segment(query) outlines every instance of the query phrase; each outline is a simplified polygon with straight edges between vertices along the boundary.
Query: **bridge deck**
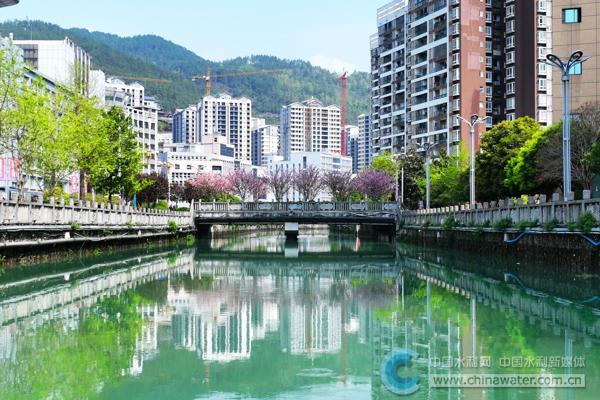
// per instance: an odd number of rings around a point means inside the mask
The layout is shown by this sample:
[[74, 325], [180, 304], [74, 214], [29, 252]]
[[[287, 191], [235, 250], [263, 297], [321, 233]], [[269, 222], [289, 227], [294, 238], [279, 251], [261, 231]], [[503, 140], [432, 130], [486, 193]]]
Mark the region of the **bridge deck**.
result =
[[221, 203], [214, 202], [194, 204], [195, 220], [197, 225], [224, 224], [282, 224], [288, 222], [306, 224], [360, 224], [383, 225], [396, 225], [399, 209], [397, 203], [387, 202], [363, 202], [359, 203], [345, 202], [283, 202], [269, 203], [265, 202], [251, 203]]

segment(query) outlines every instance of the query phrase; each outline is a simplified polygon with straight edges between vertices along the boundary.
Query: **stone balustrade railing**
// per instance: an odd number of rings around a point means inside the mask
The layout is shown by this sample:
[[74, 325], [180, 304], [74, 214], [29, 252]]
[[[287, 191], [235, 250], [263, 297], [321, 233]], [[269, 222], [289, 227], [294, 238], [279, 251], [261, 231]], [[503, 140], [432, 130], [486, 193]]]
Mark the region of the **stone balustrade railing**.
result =
[[193, 213], [189, 211], [180, 212], [167, 210], [159, 210], [143, 208], [134, 208], [130, 205], [119, 205], [99, 203], [88, 201], [75, 203], [74, 199], [60, 199], [56, 202], [52, 197], [49, 203], [33, 202], [17, 202], [4, 200], [0, 201], [0, 226], [5, 225], [35, 225], [39, 226], [77, 224], [81, 226], [125, 226], [129, 225], [157, 227], [165, 227], [171, 220], [180, 226], [193, 226]]
[[531, 197], [528, 204], [524, 204], [523, 199], [510, 199], [487, 203], [482, 203], [472, 207], [467, 204], [454, 206], [410, 211], [402, 211], [401, 218], [406, 226], [442, 225], [447, 218], [452, 217], [461, 225], [470, 226], [493, 224], [500, 220], [510, 218], [514, 224], [525, 221], [531, 222], [536, 221], [541, 225], [556, 220], [560, 224], [566, 224], [577, 221], [580, 215], [587, 212], [592, 213], [599, 222], [600, 220], [600, 199], [590, 199], [587, 192], [583, 200], [562, 202], [557, 194], [549, 201], [545, 195]]
[[364, 211], [395, 212], [399, 209], [397, 203], [393, 202], [351, 202], [348, 201], [344, 202], [246, 202], [242, 203], [220, 202], [198, 202], [194, 204], [194, 211], [203, 213], [218, 212], [246, 212], [250, 211], [263, 212], [314, 212], [357, 212]]

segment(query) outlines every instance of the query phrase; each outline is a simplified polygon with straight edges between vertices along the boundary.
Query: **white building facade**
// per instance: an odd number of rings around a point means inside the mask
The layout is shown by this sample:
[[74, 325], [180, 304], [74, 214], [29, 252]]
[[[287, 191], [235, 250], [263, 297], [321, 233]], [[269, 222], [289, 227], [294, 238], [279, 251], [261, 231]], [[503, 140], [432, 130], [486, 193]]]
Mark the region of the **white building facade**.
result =
[[158, 116], [159, 106], [155, 99], [145, 96], [145, 90], [143, 86], [136, 82], [132, 84], [127, 84], [121, 80], [114, 78], [109, 78], [106, 83], [106, 107], [117, 106], [123, 108], [127, 116], [131, 117], [133, 131], [136, 132], [138, 143], [140, 143], [143, 153], [143, 173], [150, 173], [158, 171], [159, 166], [158, 161]]
[[341, 111], [339, 107], [334, 105], [326, 106], [315, 98], [299, 103], [295, 103], [282, 107], [281, 114], [281, 152], [285, 159], [289, 160], [293, 152], [308, 152], [341, 153]]
[[184, 109], [178, 109], [173, 115], [173, 143], [196, 143], [199, 141], [198, 134], [197, 117], [198, 113], [197, 106], [191, 105]]
[[69, 85], [73, 84], [83, 89], [86, 94], [90, 81], [90, 74], [91, 58], [87, 53], [67, 37], [63, 40], [14, 40], [13, 44], [23, 49], [25, 62], [33, 68], [57, 83]]
[[198, 105], [199, 132], [199, 136], [217, 134], [221, 135], [226, 137], [229, 144], [233, 145], [235, 149], [235, 159], [251, 162], [251, 131], [252, 103], [250, 99], [246, 98], [234, 98], [228, 95], [222, 94], [219, 97], [209, 96], [203, 98]]
[[251, 168], [250, 161], [237, 161], [234, 157], [235, 150], [233, 146], [229, 144], [224, 136], [220, 135], [202, 135], [200, 143], [167, 143], [163, 144], [159, 156], [161, 171], [166, 177], [167, 173], [169, 181], [174, 184], [183, 185], [188, 181], [203, 173], [210, 173], [222, 175], [226, 175], [239, 168], [246, 169]]
[[253, 165], [260, 166], [265, 165], [267, 156], [278, 154], [280, 142], [279, 127], [280, 126], [264, 124], [264, 119], [263, 123], [254, 125], [251, 134], [251, 160]]

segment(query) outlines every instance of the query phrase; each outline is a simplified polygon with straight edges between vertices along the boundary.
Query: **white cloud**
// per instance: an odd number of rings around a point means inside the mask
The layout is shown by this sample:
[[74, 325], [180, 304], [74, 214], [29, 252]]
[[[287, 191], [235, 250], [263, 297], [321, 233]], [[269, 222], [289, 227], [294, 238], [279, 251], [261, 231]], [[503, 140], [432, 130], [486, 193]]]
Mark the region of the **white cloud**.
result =
[[334, 57], [330, 57], [326, 55], [320, 53], [310, 56], [309, 60], [312, 64], [329, 70], [336, 73], [349, 72], [359, 71], [360, 69], [355, 65], [340, 59]]

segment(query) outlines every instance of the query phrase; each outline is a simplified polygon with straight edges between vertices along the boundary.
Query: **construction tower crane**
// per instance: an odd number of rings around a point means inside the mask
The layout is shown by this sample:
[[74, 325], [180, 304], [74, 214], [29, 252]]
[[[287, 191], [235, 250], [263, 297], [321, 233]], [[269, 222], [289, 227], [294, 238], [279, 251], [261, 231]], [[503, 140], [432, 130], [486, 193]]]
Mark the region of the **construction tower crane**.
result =
[[230, 73], [218, 74], [213, 75], [211, 67], [208, 67], [206, 75], [198, 76], [193, 76], [192, 79], [194, 81], [205, 81], [205, 96], [210, 96], [212, 89], [212, 79], [217, 78], [258, 75], [271, 74], [288, 72], [290, 70], [284, 69], [258, 70], [254, 71], [242, 72], [234, 72]]
[[172, 80], [154, 78], [144, 77], [131, 76], [113, 75], [113, 77], [132, 81], [142, 81], [158, 83], [163, 83], [167, 84], [168, 83], [172, 83]]
[[342, 95], [341, 118], [341, 155], [346, 157], [347, 153], [347, 136], [346, 132], [347, 114], [347, 84], [348, 76], [347, 72], [344, 72], [339, 79], [341, 81], [342, 89]]

